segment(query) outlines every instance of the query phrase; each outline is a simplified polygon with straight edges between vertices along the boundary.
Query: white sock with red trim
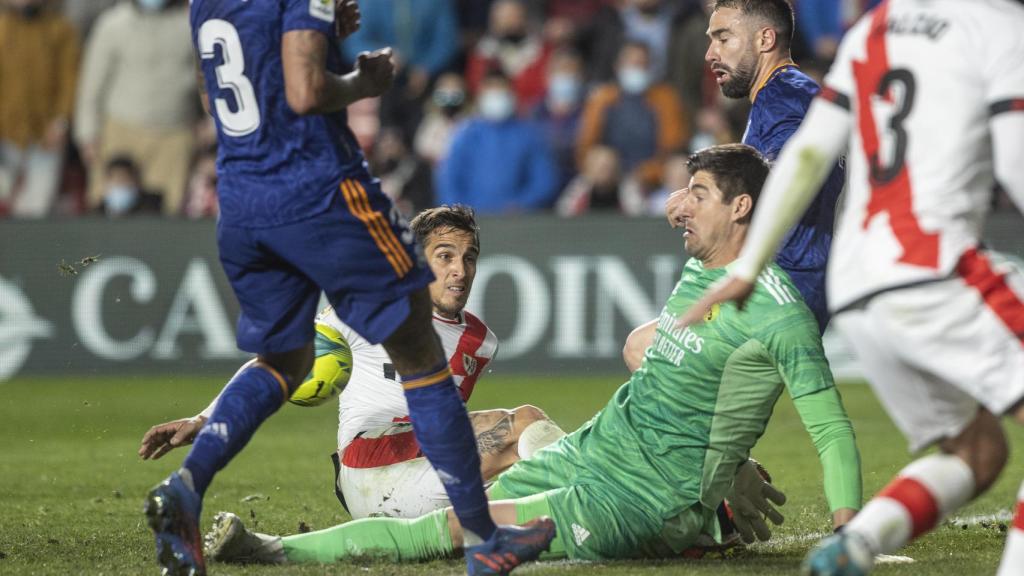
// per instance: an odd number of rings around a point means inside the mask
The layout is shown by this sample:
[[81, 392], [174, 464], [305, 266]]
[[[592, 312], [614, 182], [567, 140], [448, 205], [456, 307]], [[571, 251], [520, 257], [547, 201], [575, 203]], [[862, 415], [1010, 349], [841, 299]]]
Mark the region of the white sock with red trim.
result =
[[845, 528], [864, 537], [874, 554], [888, 554], [896, 551], [912, 539], [934, 528], [943, 517], [968, 502], [973, 495], [975, 484], [973, 473], [966, 463], [956, 456], [937, 454], [924, 457], [909, 464], [877, 495], [868, 503]]
[[1024, 575], [1024, 482], [1018, 492], [1015, 515], [1010, 529], [997, 576], [1019, 576]]

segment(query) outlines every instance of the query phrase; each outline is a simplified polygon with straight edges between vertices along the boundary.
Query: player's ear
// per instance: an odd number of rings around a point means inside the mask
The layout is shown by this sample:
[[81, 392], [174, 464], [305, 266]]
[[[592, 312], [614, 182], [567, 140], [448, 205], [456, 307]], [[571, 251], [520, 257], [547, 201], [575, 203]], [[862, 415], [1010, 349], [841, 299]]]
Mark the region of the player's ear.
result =
[[774, 29], [766, 26], [760, 29], [757, 39], [758, 42], [759, 52], [764, 53], [770, 52], [776, 47], [777, 41], [777, 35]]
[[732, 206], [732, 222], [738, 222], [748, 220], [753, 208], [753, 198], [748, 194], [741, 194], [733, 199]]

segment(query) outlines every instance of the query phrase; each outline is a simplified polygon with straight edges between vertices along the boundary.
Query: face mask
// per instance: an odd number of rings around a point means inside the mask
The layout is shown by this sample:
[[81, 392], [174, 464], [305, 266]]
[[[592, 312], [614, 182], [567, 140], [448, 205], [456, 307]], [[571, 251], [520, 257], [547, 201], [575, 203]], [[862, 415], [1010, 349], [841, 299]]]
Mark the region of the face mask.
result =
[[460, 90], [436, 90], [433, 94], [432, 99], [435, 105], [443, 109], [448, 108], [458, 108], [464, 103], [465, 97], [464, 91]]
[[643, 93], [649, 86], [651, 81], [650, 74], [646, 69], [631, 66], [620, 69], [617, 74], [619, 84], [626, 93], [635, 95]]
[[570, 74], [556, 74], [551, 77], [549, 84], [549, 96], [553, 104], [560, 105], [570, 105], [574, 104], [578, 101], [581, 90], [581, 83], [576, 77]]
[[118, 216], [127, 213], [135, 204], [138, 192], [134, 187], [126, 185], [112, 185], [107, 191], [104, 201], [108, 215]]
[[150, 12], [155, 12], [159, 11], [165, 7], [168, 0], [137, 0], [138, 4], [143, 11]]
[[706, 132], [699, 132], [692, 137], [689, 146], [690, 150], [697, 151], [714, 145], [717, 143], [716, 139], [713, 135]]
[[515, 111], [515, 101], [514, 97], [510, 91], [501, 89], [488, 89], [481, 93], [479, 104], [479, 110], [481, 115], [488, 120], [497, 121], [502, 121], [511, 117]]

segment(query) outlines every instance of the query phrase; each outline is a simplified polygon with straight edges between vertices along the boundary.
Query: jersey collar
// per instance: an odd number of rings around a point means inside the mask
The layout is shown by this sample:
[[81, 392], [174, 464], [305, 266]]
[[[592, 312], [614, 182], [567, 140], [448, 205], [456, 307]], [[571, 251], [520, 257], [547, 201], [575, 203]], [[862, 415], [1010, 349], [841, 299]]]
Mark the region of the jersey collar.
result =
[[460, 325], [465, 323], [464, 312], [460, 311], [456, 320], [451, 320], [443, 317], [433, 312], [433, 319], [441, 322], [447, 324], [456, 325]]
[[779, 64], [774, 68], [772, 70], [764, 81], [755, 90], [753, 98], [751, 98], [751, 103], [755, 102], [758, 94], [770, 81], [790, 67], [795, 68], [800, 68], [792, 60], [788, 60]]

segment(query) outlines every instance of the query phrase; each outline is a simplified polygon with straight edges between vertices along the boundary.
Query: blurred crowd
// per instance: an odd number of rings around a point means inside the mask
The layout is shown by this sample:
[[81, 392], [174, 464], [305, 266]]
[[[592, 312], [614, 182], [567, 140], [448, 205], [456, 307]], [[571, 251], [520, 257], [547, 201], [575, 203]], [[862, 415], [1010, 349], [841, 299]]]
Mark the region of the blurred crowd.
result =
[[[684, 160], [689, 151], [742, 138], [749, 102], [723, 99], [704, 62], [708, 9], [701, 0], [364, 0], [361, 30], [340, 45], [345, 61], [353, 62], [359, 52], [392, 45], [399, 70], [394, 88], [382, 98], [362, 101], [349, 108], [350, 121], [384, 190], [408, 213], [440, 203], [466, 202], [485, 215], [549, 211], [568, 217], [604, 210], [630, 215], [662, 214], [665, 196], [689, 182]], [[0, 216], [28, 218], [93, 214], [114, 218], [145, 214], [204, 219], [217, 215], [216, 136], [212, 120], [202, 112], [197, 90], [186, 0], [0, 0]], [[830, 63], [843, 32], [875, 0], [796, 0], [797, 28], [794, 57], [804, 70], [819, 79]]]

